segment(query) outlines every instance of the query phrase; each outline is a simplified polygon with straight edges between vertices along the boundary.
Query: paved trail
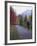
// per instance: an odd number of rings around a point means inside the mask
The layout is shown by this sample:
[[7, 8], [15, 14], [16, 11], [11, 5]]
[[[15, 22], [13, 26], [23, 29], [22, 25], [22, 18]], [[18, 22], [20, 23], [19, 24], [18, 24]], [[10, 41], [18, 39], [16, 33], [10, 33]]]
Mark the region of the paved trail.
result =
[[20, 38], [21, 39], [28, 39], [32, 38], [32, 32], [28, 31], [28, 29], [23, 27], [19, 25], [16, 25], [16, 30], [17, 28], [18, 35]]

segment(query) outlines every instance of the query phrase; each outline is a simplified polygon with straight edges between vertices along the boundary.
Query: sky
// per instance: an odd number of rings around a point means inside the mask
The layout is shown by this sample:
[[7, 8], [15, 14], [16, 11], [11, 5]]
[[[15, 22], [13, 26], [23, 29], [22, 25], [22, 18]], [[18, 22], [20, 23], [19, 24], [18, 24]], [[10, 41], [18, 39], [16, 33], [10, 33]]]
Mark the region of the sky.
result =
[[16, 13], [17, 15], [18, 17], [18, 15], [23, 13], [24, 12], [28, 10], [32, 10], [32, 7], [28, 6], [29, 7], [25, 6], [21, 7], [23, 6], [12, 6], [12, 7]]

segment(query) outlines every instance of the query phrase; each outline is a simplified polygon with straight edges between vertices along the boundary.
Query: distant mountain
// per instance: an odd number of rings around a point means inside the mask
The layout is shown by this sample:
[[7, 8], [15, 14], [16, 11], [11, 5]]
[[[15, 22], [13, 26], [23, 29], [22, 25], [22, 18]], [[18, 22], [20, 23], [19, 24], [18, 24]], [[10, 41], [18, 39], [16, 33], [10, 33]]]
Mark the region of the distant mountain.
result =
[[21, 14], [24, 18], [25, 14], [27, 16], [31, 16], [32, 14], [32, 10], [26, 10], [28, 11], [25, 11]]

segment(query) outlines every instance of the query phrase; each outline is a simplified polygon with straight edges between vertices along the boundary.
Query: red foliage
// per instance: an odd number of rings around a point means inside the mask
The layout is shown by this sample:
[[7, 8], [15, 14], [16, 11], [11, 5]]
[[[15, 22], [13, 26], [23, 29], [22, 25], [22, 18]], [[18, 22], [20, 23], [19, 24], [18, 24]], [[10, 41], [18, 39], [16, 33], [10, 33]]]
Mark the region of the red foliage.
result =
[[16, 24], [16, 14], [13, 9], [14, 8], [10, 7], [10, 24], [13, 25], [11, 24]]

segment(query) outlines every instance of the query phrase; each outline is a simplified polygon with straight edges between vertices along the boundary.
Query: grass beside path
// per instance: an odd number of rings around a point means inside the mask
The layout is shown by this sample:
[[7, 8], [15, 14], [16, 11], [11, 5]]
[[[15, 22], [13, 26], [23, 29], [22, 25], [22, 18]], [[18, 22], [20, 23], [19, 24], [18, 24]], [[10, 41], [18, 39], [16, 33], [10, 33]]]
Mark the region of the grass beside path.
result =
[[17, 25], [11, 25], [10, 28], [10, 40], [15, 40], [19, 38], [18, 33], [15, 26]]

